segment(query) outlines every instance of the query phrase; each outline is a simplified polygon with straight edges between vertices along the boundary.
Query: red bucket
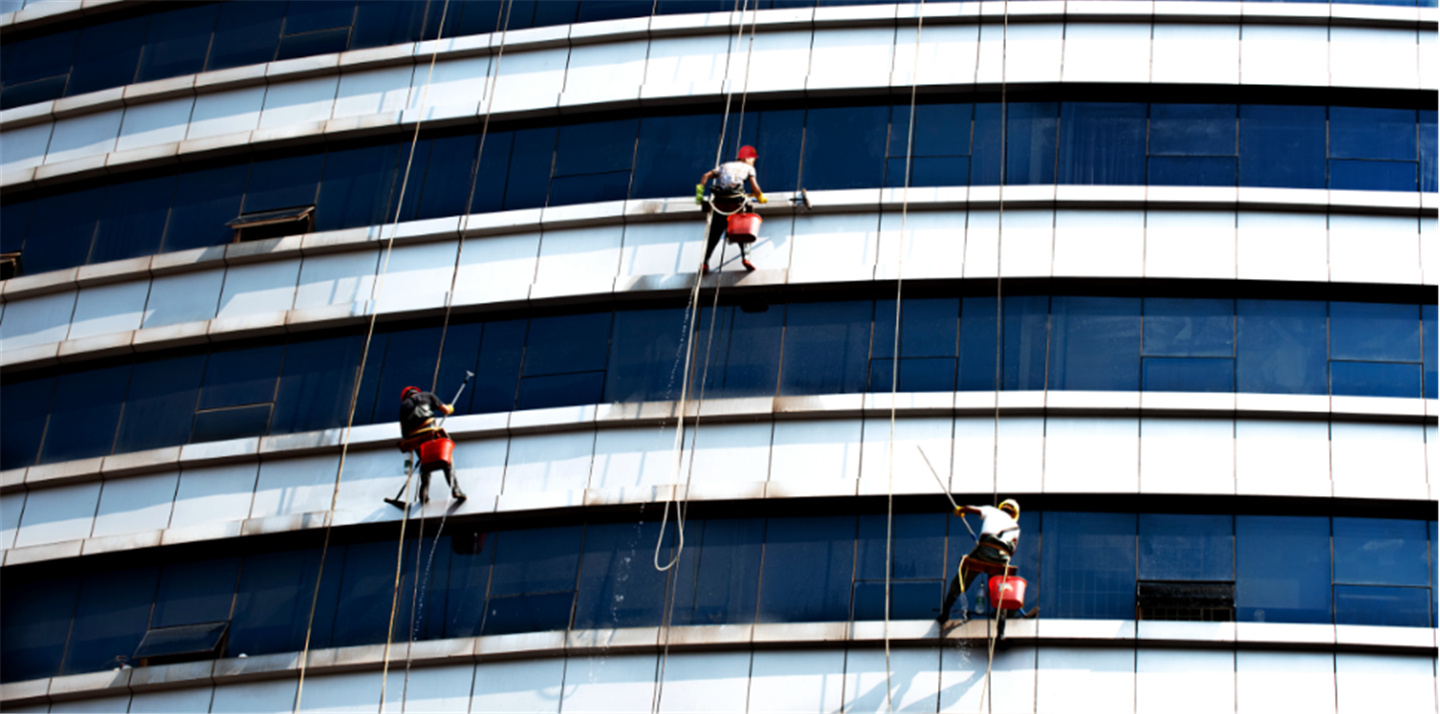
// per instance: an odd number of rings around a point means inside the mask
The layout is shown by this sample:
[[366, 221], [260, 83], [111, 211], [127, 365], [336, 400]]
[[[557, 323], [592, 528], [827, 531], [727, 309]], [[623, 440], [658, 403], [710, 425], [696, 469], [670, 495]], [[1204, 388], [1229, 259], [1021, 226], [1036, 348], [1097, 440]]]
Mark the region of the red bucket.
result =
[[447, 438], [438, 438], [421, 443], [419, 451], [422, 465], [451, 462], [454, 446], [454, 441]]
[[758, 214], [752, 213], [737, 213], [727, 216], [727, 233], [728, 241], [733, 244], [748, 244], [756, 241], [762, 220]]
[[[1018, 610], [1023, 608], [1026, 583], [1024, 579], [1017, 576], [1011, 576], [1007, 578], [992, 575], [989, 579], [989, 594], [991, 603], [997, 603], [999, 609], [1008, 610]], [[1002, 583], [1004, 592], [1002, 593]]]

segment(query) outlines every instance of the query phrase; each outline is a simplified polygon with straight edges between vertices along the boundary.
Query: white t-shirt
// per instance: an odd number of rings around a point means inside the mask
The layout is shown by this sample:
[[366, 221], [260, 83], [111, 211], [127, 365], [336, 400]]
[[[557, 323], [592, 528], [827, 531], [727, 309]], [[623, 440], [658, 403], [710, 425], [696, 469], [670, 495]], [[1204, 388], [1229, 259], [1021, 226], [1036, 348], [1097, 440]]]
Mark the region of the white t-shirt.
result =
[[754, 166], [744, 161], [731, 161], [723, 164], [713, 170], [717, 175], [715, 182], [718, 187], [724, 189], [742, 190], [748, 180], [756, 175], [756, 170]]
[[1019, 534], [1019, 525], [1010, 515], [996, 508], [988, 506], [980, 506], [979, 509], [982, 520], [980, 536], [989, 535], [1012, 546], [1016, 545]]

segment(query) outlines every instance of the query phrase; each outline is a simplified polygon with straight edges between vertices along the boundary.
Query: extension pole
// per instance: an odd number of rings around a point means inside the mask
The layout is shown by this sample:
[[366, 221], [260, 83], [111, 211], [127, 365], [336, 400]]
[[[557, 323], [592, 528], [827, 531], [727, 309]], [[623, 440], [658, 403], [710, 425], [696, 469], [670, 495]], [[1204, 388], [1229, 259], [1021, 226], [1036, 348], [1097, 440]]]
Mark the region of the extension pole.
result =
[[[957, 512], [960, 508], [951, 495], [947, 486], [940, 478], [927, 456], [921, 447], [917, 443], [916, 447], [924, 460], [930, 472], [937, 482], [946, 497]], [[974, 540], [979, 540], [963, 515], [959, 516]]]

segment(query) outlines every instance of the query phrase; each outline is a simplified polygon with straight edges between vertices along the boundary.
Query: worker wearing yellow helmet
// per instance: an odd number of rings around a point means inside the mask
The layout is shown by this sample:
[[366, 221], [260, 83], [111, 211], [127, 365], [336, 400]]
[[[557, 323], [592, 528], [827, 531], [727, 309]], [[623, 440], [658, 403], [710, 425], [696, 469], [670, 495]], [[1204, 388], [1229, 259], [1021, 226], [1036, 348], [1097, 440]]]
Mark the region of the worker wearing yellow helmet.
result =
[[982, 506], [955, 506], [955, 515], [962, 518], [966, 514], [975, 514], [981, 516], [982, 522], [976, 545], [963, 560], [947, 590], [941, 613], [937, 619], [943, 623], [949, 619], [949, 614], [956, 600], [968, 589], [978, 574], [997, 567], [1003, 570], [1009, 563], [1016, 550], [1020, 533], [1018, 522], [1020, 507], [1014, 499], [1005, 499], [998, 507]]

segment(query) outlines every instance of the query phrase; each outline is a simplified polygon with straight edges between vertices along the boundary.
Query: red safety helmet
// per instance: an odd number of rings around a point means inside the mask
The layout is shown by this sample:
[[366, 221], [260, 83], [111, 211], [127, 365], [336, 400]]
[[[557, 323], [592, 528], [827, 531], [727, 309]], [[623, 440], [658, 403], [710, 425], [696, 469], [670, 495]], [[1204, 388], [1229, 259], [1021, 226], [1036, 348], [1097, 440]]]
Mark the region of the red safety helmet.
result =
[[759, 158], [755, 148], [750, 145], [745, 145], [739, 148], [737, 156], [737, 160], [742, 160], [746, 159]]
[[407, 386], [402, 390], [401, 399], [403, 400], [411, 394], [412, 392], [417, 393], [421, 392], [420, 388], [413, 386]]

